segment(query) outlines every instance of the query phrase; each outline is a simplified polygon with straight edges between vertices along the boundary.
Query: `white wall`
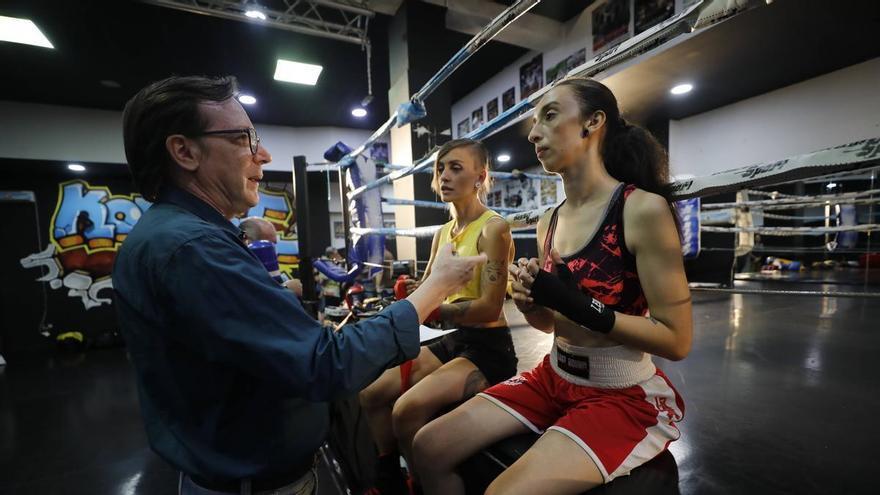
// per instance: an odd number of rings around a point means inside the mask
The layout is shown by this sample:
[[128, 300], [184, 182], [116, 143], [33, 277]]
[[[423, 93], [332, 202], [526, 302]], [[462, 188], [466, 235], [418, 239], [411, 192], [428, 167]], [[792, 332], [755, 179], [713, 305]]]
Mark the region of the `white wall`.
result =
[[[121, 112], [5, 101], [0, 101], [0, 157], [42, 160], [74, 161], [125, 164], [125, 159], [122, 141]], [[265, 147], [273, 156], [273, 162], [266, 166], [266, 170], [291, 171], [293, 155], [305, 155], [309, 163], [322, 162], [324, 151], [337, 141], [342, 141], [352, 147], [360, 146], [373, 132], [368, 130], [330, 127], [301, 128], [254, 124]]]
[[674, 175], [694, 174], [698, 176], [762, 162], [772, 161], [862, 139], [880, 137], [880, 57], [871, 60], [679, 121], [670, 121], [669, 140], [671, 171]]

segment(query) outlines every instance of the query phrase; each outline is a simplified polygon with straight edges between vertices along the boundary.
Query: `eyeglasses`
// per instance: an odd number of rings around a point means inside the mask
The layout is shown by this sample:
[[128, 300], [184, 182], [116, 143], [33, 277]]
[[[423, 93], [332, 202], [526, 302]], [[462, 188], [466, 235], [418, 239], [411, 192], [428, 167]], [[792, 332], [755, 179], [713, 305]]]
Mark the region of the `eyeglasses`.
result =
[[241, 128], [237, 129], [219, 130], [209, 131], [205, 131], [195, 135], [192, 137], [196, 137], [210, 135], [237, 134], [247, 134], [249, 142], [249, 148], [253, 156], [257, 154], [260, 139], [254, 128]]

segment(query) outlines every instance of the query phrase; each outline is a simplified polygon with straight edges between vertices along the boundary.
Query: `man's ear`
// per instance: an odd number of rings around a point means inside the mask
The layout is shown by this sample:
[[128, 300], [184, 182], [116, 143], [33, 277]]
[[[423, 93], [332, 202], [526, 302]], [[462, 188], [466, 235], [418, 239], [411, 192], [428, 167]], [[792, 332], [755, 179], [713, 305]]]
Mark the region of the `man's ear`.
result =
[[202, 155], [202, 151], [194, 140], [180, 134], [175, 134], [167, 137], [165, 142], [166, 148], [172, 160], [185, 170], [194, 172], [199, 166]]

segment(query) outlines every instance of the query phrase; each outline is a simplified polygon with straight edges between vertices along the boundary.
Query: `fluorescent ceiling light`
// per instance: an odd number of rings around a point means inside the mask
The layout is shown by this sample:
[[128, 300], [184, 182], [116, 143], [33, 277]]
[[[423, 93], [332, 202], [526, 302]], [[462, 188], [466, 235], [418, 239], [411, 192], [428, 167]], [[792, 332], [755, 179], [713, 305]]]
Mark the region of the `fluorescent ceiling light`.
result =
[[322, 66], [303, 63], [280, 59], [278, 59], [274, 76], [275, 80], [307, 85], [315, 85], [323, 68]]
[[249, 10], [245, 12], [245, 15], [250, 18], [261, 20], [266, 20], [266, 16], [262, 11], [256, 10]]
[[40, 30], [31, 20], [4, 16], [0, 16], [0, 41], [6, 41], [43, 47], [54, 49], [54, 47]]
[[670, 92], [675, 95], [679, 95], [684, 94], [690, 92], [693, 88], [693, 84], [683, 83], [685, 84], [680, 84], [673, 87]]
[[837, 184], [833, 182], [832, 182], [828, 184], [827, 184], [826, 188], [828, 189], [832, 189], [838, 186], [837, 185]]
[[68, 164], [68, 169], [73, 171], [80, 172], [85, 171], [85, 167], [83, 165], [75, 163], [70, 163], [72, 164]]
[[354, 117], [361, 118], [365, 117], [367, 115], [367, 111], [363, 108], [357, 107], [359, 108], [354, 108], [351, 112], [351, 113]]
[[502, 154], [497, 156], [497, 161], [501, 163], [504, 163], [510, 161], [511, 158], [510, 155], [506, 154]]
[[241, 94], [238, 98], [238, 99], [242, 104], [251, 105], [255, 104], [257, 101], [255, 97], [250, 95], [245, 94]]

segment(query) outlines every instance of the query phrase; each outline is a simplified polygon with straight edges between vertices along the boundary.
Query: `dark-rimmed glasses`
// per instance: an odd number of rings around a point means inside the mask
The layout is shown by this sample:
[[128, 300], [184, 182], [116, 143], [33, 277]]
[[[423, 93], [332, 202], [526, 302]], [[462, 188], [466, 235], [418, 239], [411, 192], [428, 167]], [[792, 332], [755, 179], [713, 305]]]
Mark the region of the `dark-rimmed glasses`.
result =
[[192, 137], [196, 137], [210, 135], [237, 134], [245, 134], [248, 136], [249, 144], [249, 148], [253, 156], [257, 154], [260, 139], [254, 128], [240, 128], [238, 129], [217, 130], [209, 131], [205, 131], [195, 135]]

